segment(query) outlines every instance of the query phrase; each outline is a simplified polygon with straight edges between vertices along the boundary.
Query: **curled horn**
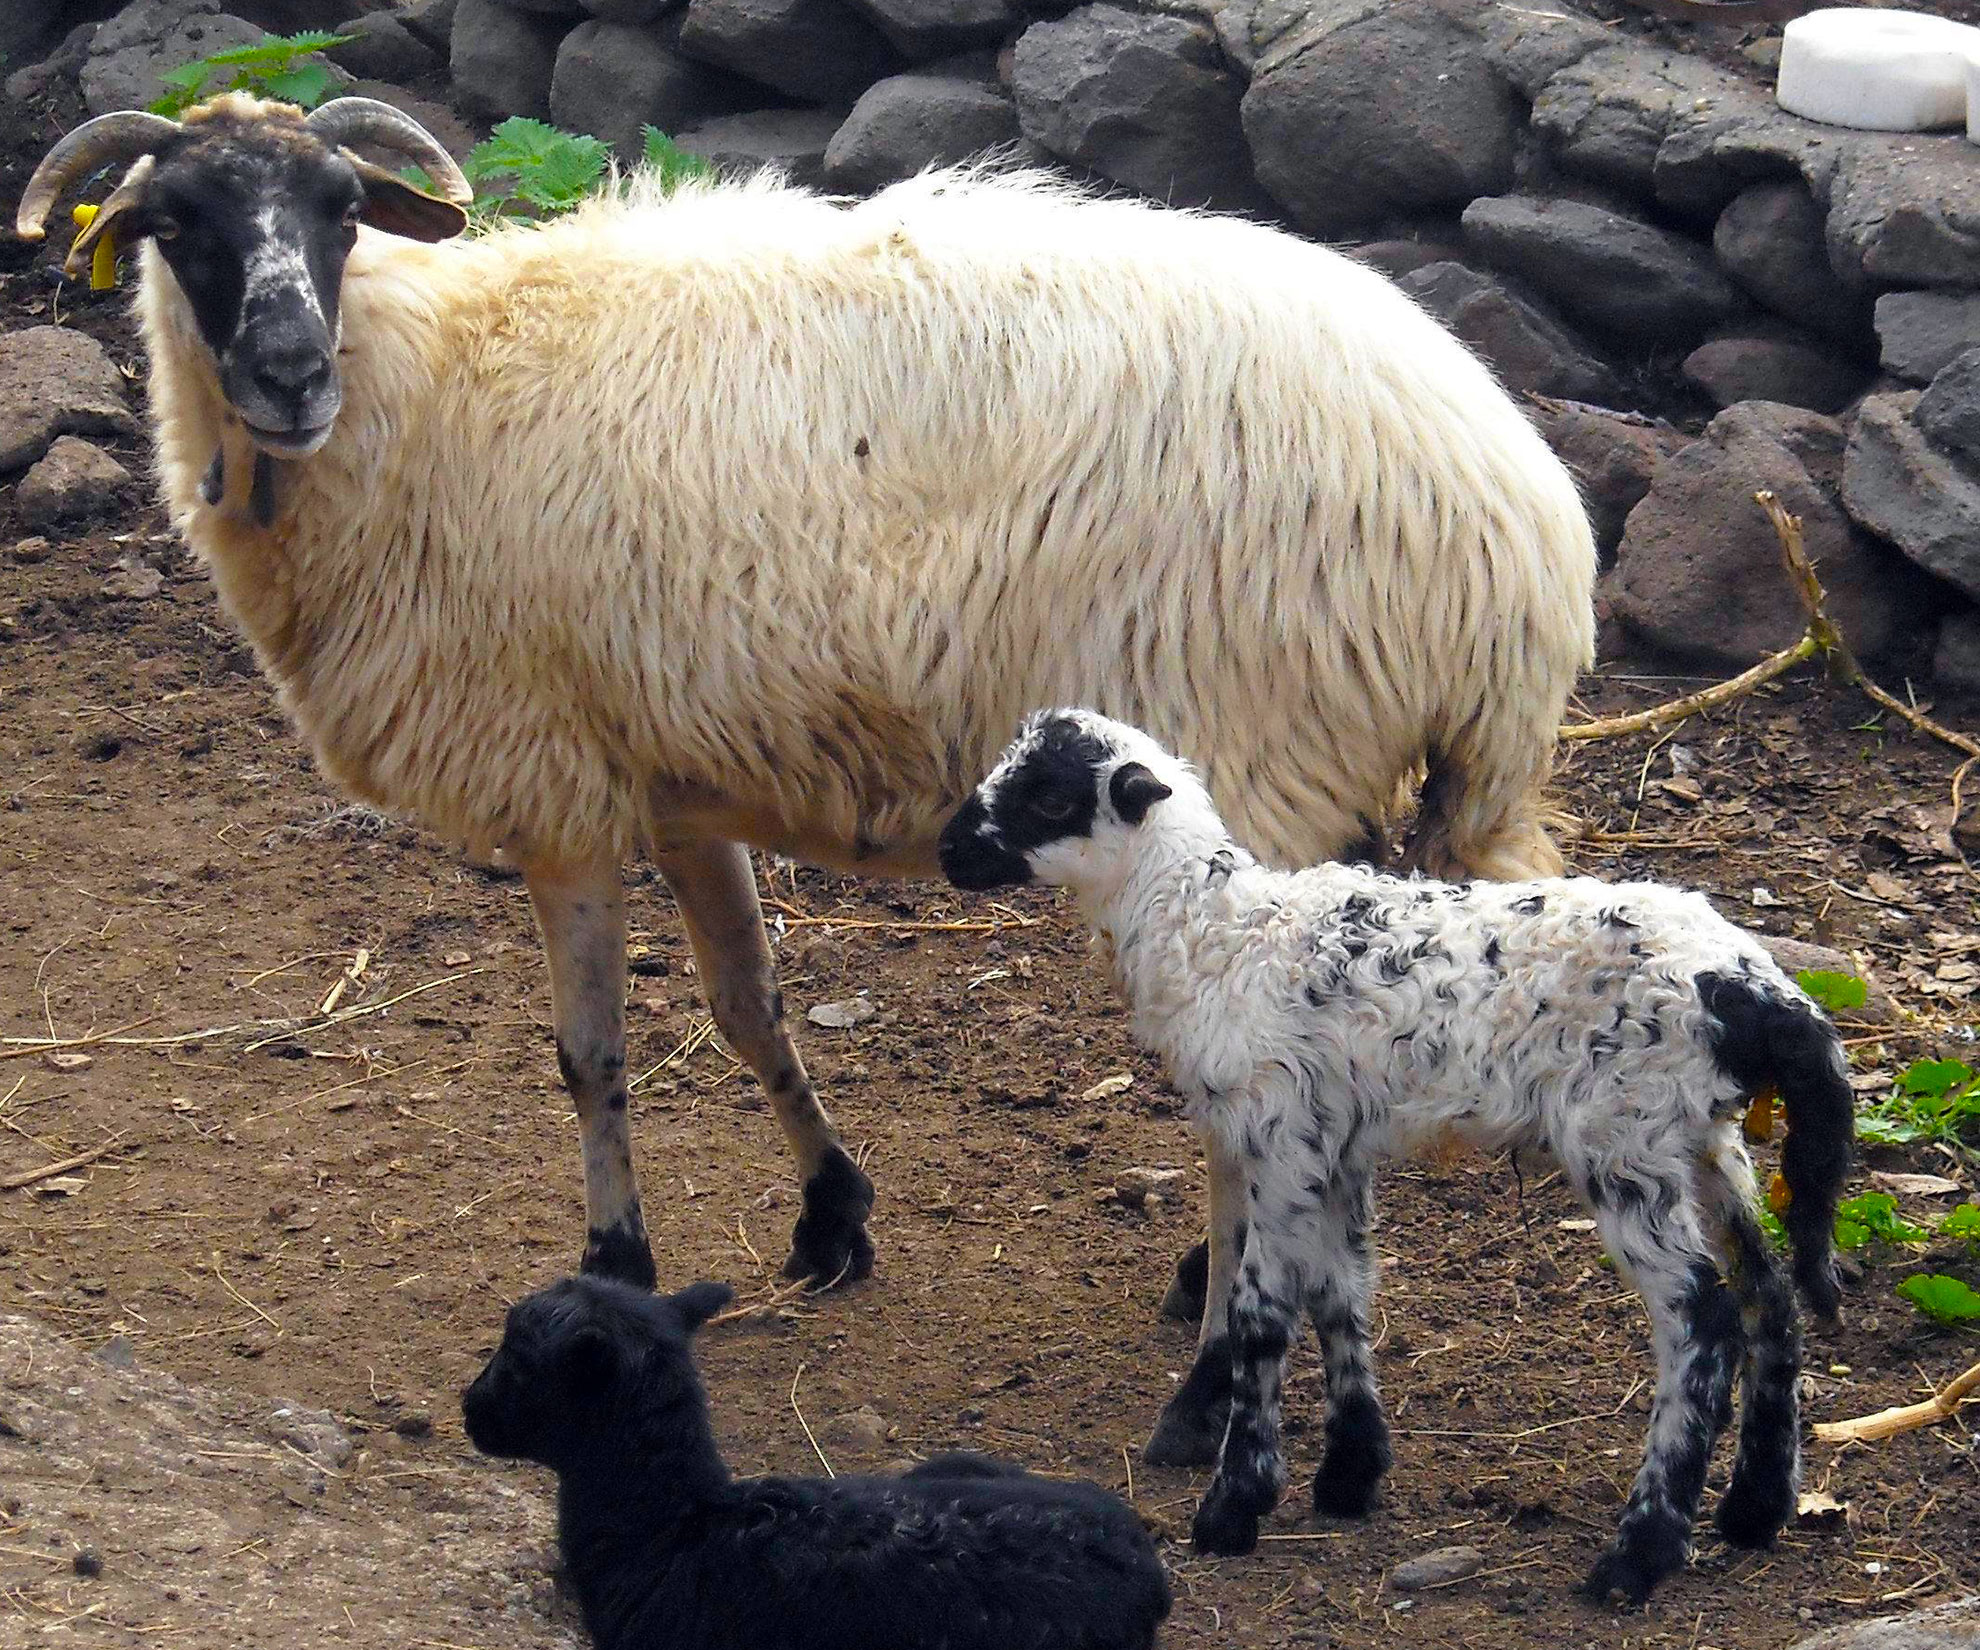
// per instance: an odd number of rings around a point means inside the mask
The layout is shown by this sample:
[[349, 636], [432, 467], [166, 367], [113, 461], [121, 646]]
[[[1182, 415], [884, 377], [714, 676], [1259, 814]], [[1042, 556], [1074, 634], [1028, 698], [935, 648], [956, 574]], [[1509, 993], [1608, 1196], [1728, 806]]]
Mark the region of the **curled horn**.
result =
[[110, 161], [128, 162], [149, 154], [182, 129], [176, 121], [139, 110], [108, 113], [89, 121], [65, 136], [44, 158], [29, 181], [18, 208], [15, 230], [22, 240], [37, 241], [44, 237], [46, 218], [61, 193], [71, 182]]
[[345, 96], [319, 106], [304, 122], [305, 130], [329, 145], [342, 147], [366, 142], [395, 152], [417, 163], [434, 181], [442, 196], [456, 205], [466, 206], [473, 201], [473, 190], [446, 149], [430, 133], [402, 111], [379, 100], [358, 96]]

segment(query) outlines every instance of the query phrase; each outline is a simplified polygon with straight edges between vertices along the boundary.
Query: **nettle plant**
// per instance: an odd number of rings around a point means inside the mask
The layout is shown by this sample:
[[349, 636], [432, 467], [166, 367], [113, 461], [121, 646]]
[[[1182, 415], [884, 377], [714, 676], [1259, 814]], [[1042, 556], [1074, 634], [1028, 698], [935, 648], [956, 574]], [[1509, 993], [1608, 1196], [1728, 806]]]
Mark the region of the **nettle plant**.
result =
[[[527, 117], [512, 117], [499, 124], [463, 161], [463, 171], [477, 191], [470, 212], [484, 225], [506, 218], [546, 218], [570, 210], [605, 185], [612, 151], [609, 145], [595, 137], [569, 132]], [[712, 176], [708, 162], [679, 148], [671, 139], [650, 124], [643, 127], [642, 169], [657, 176], [663, 188], [669, 191], [688, 179]]]
[[353, 37], [322, 31], [306, 31], [286, 36], [269, 36], [256, 44], [226, 49], [159, 75], [169, 90], [149, 106], [152, 112], [174, 118], [204, 98], [228, 91], [243, 91], [313, 109], [338, 89], [339, 76], [320, 56], [326, 49], [345, 43]]

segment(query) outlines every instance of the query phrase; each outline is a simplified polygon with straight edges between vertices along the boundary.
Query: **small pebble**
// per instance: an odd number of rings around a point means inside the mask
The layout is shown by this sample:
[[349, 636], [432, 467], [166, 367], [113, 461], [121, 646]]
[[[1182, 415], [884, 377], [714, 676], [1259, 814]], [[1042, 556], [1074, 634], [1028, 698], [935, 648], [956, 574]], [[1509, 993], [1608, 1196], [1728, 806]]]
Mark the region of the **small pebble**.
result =
[[84, 1547], [77, 1550], [72, 1559], [72, 1567], [75, 1574], [85, 1578], [95, 1578], [101, 1575], [103, 1566], [101, 1557], [94, 1548]]
[[430, 1413], [422, 1409], [412, 1409], [402, 1414], [394, 1421], [393, 1430], [399, 1435], [408, 1438], [423, 1438], [432, 1434], [433, 1422]]
[[1474, 1547], [1458, 1545], [1433, 1550], [1397, 1565], [1390, 1575], [1393, 1590], [1407, 1592], [1430, 1586], [1455, 1582], [1475, 1574], [1483, 1565], [1483, 1554]]

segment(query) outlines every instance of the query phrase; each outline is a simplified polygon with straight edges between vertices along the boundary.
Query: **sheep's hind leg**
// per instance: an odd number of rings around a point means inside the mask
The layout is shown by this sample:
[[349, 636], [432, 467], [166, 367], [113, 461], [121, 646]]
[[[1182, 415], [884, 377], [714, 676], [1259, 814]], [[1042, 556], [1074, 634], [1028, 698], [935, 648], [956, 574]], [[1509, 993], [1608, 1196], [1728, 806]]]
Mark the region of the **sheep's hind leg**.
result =
[[1229, 1421], [1214, 1476], [1200, 1504], [1192, 1526], [1192, 1544], [1201, 1553], [1233, 1555], [1249, 1553], [1257, 1544], [1259, 1520], [1274, 1507], [1285, 1484], [1286, 1468], [1280, 1442], [1280, 1405], [1284, 1361], [1296, 1327], [1301, 1290], [1297, 1269], [1286, 1249], [1284, 1227], [1261, 1229], [1254, 1206], [1247, 1248], [1227, 1312], [1232, 1384]]
[[1242, 1165], [1212, 1135], [1204, 1141], [1210, 1168], [1209, 1214], [1211, 1238], [1204, 1248], [1205, 1301], [1194, 1315], [1199, 1325], [1197, 1352], [1186, 1379], [1165, 1405], [1142, 1452], [1149, 1465], [1186, 1467], [1214, 1464], [1227, 1426], [1232, 1374], [1231, 1349], [1225, 1330], [1225, 1304], [1229, 1301], [1246, 1240], [1244, 1210], [1247, 1186]]
[[748, 850], [739, 844], [709, 840], [658, 854], [657, 862], [681, 910], [713, 1017], [721, 1032], [766, 1088], [778, 1122], [796, 1157], [803, 1184], [803, 1208], [794, 1230], [784, 1275], [828, 1286], [860, 1280], [872, 1270], [873, 1250], [864, 1225], [873, 1203], [873, 1184], [845, 1151], [829, 1116], [817, 1098], [787, 1028]]
[[1336, 1177], [1313, 1220], [1314, 1267], [1306, 1302], [1322, 1349], [1329, 1407], [1325, 1430], [1326, 1450], [1312, 1485], [1315, 1513], [1358, 1518], [1370, 1512], [1378, 1485], [1393, 1461], [1390, 1437], [1371, 1360], [1369, 1313], [1374, 1284], [1374, 1265], [1368, 1239], [1372, 1213], [1372, 1187], [1366, 1172], [1345, 1170]]
[[656, 1276], [630, 1153], [625, 1062], [625, 913], [617, 861], [603, 859], [578, 867], [526, 862], [523, 871], [549, 959], [558, 1065], [578, 1115], [583, 1156], [588, 1233], [581, 1270], [652, 1288]]
[[[1737, 1306], [1698, 1234], [1689, 1201], [1680, 1196], [1629, 1199], [1619, 1208], [1613, 1185], [1595, 1209], [1604, 1244], [1644, 1301], [1651, 1323], [1658, 1373], [1645, 1454], [1615, 1538], [1591, 1570], [1584, 1591], [1600, 1602], [1619, 1592], [1628, 1603], [1641, 1604], [1660, 1581], [1684, 1565], [1712, 1448], [1729, 1406], [1728, 1394], [1744, 1342]], [[1676, 1205], [1672, 1215], [1658, 1219], [1648, 1212], [1659, 1204]]]

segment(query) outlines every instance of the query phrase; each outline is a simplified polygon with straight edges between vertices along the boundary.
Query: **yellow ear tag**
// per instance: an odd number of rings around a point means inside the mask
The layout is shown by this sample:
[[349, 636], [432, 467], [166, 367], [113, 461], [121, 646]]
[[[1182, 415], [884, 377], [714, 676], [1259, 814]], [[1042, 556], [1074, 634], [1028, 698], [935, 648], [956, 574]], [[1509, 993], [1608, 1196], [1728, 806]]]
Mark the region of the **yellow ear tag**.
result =
[[1747, 1140], [1764, 1143], [1772, 1137], [1778, 1091], [1774, 1085], [1768, 1084], [1755, 1093], [1745, 1115], [1743, 1129]]
[[1769, 1185], [1766, 1200], [1769, 1211], [1778, 1217], [1785, 1214], [1791, 1204], [1791, 1192], [1783, 1176], [1776, 1172]]
[[[113, 289], [116, 285], [116, 250], [113, 236], [107, 232], [93, 247], [90, 281], [91, 290], [100, 291]], [[97, 215], [98, 206], [81, 203], [72, 209], [72, 218], [79, 232], [88, 229]]]

